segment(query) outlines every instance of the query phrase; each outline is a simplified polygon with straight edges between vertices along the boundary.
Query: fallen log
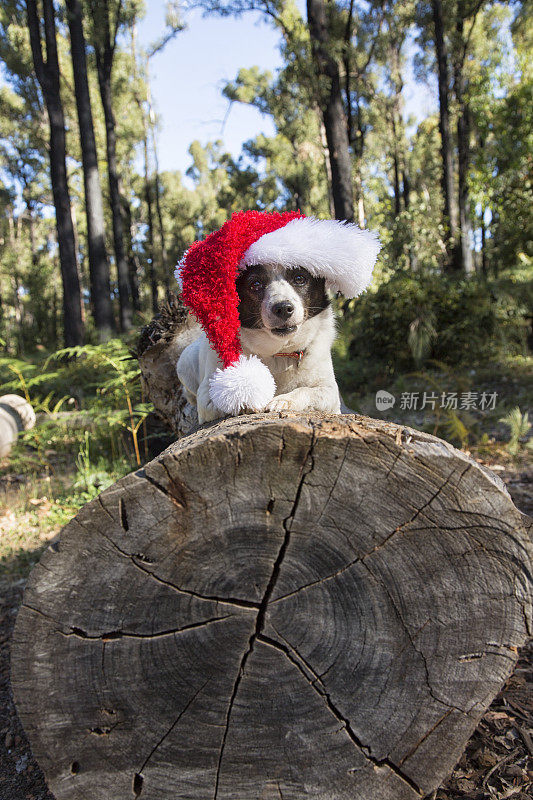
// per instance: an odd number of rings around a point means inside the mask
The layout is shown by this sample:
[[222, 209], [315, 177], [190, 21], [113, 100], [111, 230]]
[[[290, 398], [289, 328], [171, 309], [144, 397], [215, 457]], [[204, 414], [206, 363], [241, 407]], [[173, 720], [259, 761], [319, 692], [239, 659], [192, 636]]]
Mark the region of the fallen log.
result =
[[500, 480], [464, 454], [430, 435], [364, 417], [261, 415], [227, 420], [176, 442], [142, 470], [123, 478], [82, 509], [47, 551], [31, 575], [17, 621], [12, 652], [13, 684], [17, 707], [35, 755], [57, 800], [106, 800], [135, 797], [151, 800], [354, 800], [415, 800], [434, 790], [453, 767], [480, 718], [511, 672], [531, 625], [531, 547], [525, 517], [515, 507]]
[[36, 420], [36, 415], [31, 405], [25, 398], [18, 395], [10, 394], [0, 396], [0, 458], [7, 456], [10, 452], [17, 439], [20, 432], [33, 428]]

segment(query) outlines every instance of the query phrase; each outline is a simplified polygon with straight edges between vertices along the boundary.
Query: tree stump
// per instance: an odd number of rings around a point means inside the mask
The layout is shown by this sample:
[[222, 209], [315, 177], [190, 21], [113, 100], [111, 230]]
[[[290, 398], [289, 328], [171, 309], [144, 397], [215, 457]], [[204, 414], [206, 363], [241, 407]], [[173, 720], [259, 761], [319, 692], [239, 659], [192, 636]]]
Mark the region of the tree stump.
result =
[[117, 482], [79, 512], [33, 570], [17, 622], [12, 653], [13, 683], [18, 711], [56, 800], [281, 800], [414, 800], [434, 790], [453, 767], [480, 718], [514, 667], [518, 647], [526, 641], [531, 618], [531, 549], [526, 518], [514, 506], [499, 478], [436, 437], [357, 416], [264, 415], [227, 420], [178, 441], [143, 469]]
[[200, 327], [183, 304], [180, 297], [172, 292], [168, 292], [166, 301], [160, 305], [159, 312], [141, 332], [137, 347], [137, 353], [141, 374], [141, 379], [144, 392], [154, 405], [156, 413], [170, 430], [177, 436], [189, 435], [198, 428], [197, 410], [186, 401], [182, 386], [177, 377], [176, 367], [178, 359], [185, 347], [197, 338], [201, 332]]

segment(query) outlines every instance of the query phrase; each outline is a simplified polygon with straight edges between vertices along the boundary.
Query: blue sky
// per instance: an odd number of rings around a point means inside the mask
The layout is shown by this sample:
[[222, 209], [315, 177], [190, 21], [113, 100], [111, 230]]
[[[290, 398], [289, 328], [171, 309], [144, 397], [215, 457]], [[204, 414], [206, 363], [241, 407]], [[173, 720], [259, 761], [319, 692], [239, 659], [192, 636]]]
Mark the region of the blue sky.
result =
[[[233, 104], [228, 116], [229, 102], [220, 94], [224, 83], [235, 78], [239, 68], [256, 65], [274, 72], [282, 64], [279, 49], [279, 36], [273, 28], [265, 23], [259, 14], [249, 13], [239, 19], [212, 17], [206, 18], [197, 10], [186, 15], [187, 29], [176, 36], [161, 53], [154, 55], [151, 64], [151, 81], [154, 104], [160, 119], [159, 154], [161, 169], [185, 169], [192, 163], [187, 151], [192, 140], [198, 139], [203, 143], [220, 138], [231, 153], [238, 154], [242, 143], [262, 131], [269, 135], [275, 132], [270, 118], [264, 117], [255, 109], [241, 104]], [[164, 0], [150, 0], [145, 18], [140, 24], [138, 33], [141, 44], [147, 46], [160, 36], [164, 24], [165, 6]]]
[[[239, 68], [257, 65], [262, 69], [274, 71], [282, 65], [279, 49], [280, 36], [259, 13], [248, 13], [238, 19], [203, 16], [198, 10], [186, 13], [187, 29], [179, 34], [164, 49], [152, 59], [151, 80], [154, 104], [160, 120], [159, 155], [161, 170], [180, 169], [183, 173], [192, 163], [187, 151], [192, 140], [198, 139], [204, 144], [215, 139], [222, 139], [227, 150], [236, 155], [240, 152], [242, 143], [262, 132], [270, 135], [275, 132], [270, 118], [262, 116], [256, 109], [240, 104], [233, 104], [225, 121], [229, 105], [220, 93], [224, 83], [235, 78]], [[410, 70], [405, 78], [406, 113], [422, 118], [435, 108], [433, 95], [427, 88], [415, 83]], [[164, 26], [165, 0], [149, 0], [145, 19], [139, 25], [139, 40], [146, 47], [159, 37]]]

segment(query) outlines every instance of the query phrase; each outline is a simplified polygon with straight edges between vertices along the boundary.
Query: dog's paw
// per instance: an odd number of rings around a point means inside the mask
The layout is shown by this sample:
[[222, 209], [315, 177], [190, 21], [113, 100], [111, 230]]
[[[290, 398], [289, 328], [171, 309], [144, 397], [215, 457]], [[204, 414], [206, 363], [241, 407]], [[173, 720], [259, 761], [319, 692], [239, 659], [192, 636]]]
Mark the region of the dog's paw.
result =
[[294, 411], [299, 410], [299, 406], [289, 394], [277, 396], [269, 403], [265, 410], [267, 412]]

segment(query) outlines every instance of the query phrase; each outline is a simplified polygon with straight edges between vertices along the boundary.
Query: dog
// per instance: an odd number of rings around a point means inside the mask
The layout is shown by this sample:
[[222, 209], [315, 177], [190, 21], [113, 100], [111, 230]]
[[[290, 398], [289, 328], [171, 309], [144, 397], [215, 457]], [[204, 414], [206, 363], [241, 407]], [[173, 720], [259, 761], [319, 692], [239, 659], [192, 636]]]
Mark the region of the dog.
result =
[[[235, 281], [239, 300], [240, 340], [244, 355], [255, 355], [271, 370], [276, 386], [275, 396], [262, 411], [275, 413], [280, 411], [340, 413], [340, 397], [333, 369], [331, 349], [335, 336], [335, 321], [324, 278], [312, 276], [305, 268], [287, 268], [274, 264], [259, 264], [248, 267]], [[206, 337], [204, 332], [184, 349], [177, 363], [177, 373], [188, 402], [197, 406], [199, 424], [203, 424], [226, 417], [214, 404], [209, 394], [210, 380], [220, 364], [219, 358]], [[250, 413], [259, 409], [243, 409], [242, 413]]]

